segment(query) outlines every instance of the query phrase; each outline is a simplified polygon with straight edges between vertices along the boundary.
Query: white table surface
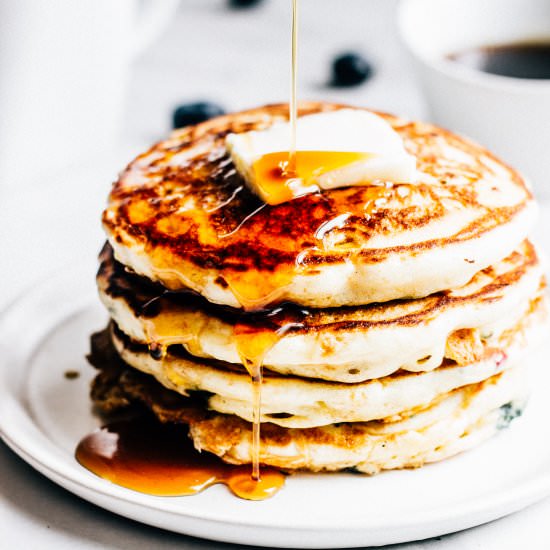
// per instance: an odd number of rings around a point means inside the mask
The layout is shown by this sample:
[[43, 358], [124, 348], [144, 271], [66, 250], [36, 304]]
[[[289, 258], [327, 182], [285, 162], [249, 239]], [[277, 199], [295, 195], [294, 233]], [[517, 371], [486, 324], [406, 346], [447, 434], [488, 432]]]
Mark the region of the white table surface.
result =
[[[167, 133], [172, 106], [185, 101], [209, 99], [222, 103], [229, 110], [287, 100], [289, 64], [289, 0], [268, 0], [256, 9], [233, 12], [224, 9], [225, 0], [183, 0], [180, 11], [155, 45], [134, 64], [125, 124], [120, 150], [55, 174], [0, 190], [0, 244], [3, 256], [0, 277], [0, 304], [5, 305], [30, 284], [71, 263], [85, 261], [98, 252], [102, 239], [98, 216], [111, 182], [118, 171], [140, 148]], [[301, 23], [300, 96], [305, 99], [324, 99], [365, 105], [413, 117], [429, 117], [396, 36], [393, 19], [395, 0], [302, 0]], [[70, 494], [40, 475], [0, 443], [0, 549], [24, 548], [41, 549], [66, 549], [233, 548], [227, 545], [185, 537], [135, 523], [102, 510]], [[406, 550], [502, 550], [522, 548], [533, 550], [550, 548], [550, 498], [511, 516], [474, 529], [434, 539], [390, 547]], [[374, 63], [376, 75], [367, 85], [351, 90], [331, 90], [325, 86], [332, 54], [349, 49], [362, 49]], [[550, 206], [543, 208], [537, 234], [550, 251]]]

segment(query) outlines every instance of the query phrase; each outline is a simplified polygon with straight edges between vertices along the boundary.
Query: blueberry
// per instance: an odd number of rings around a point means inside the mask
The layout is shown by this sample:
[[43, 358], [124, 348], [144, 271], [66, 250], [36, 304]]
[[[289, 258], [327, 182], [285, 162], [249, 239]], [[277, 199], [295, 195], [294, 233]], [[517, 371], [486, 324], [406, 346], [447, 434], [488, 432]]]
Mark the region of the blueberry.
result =
[[195, 103], [183, 104], [174, 109], [172, 117], [173, 128], [179, 128], [200, 123], [217, 116], [222, 115], [225, 113], [224, 109], [215, 103], [207, 102], [197, 102]]
[[231, 8], [245, 8], [254, 6], [260, 3], [262, 1], [260, 0], [228, 0], [228, 3]]
[[350, 52], [338, 56], [333, 60], [332, 67], [332, 84], [335, 86], [353, 86], [361, 84], [372, 76], [373, 70], [369, 62], [360, 54]]

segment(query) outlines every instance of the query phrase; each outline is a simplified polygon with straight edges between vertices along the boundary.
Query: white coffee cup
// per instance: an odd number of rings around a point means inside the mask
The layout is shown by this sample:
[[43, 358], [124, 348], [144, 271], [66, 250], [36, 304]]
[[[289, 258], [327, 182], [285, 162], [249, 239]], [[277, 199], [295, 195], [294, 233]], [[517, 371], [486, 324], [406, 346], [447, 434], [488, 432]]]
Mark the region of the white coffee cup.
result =
[[521, 79], [488, 74], [447, 59], [448, 55], [480, 47], [536, 41], [550, 43], [550, 0], [402, 0], [399, 9], [399, 25], [402, 38], [412, 55], [434, 122], [475, 139], [492, 150], [508, 163], [518, 168], [532, 181], [537, 194], [550, 198], [550, 80]]
[[177, 6], [177, 0], [0, 0], [0, 183], [2, 187], [64, 167], [113, 147], [120, 127], [130, 62], [162, 29]]

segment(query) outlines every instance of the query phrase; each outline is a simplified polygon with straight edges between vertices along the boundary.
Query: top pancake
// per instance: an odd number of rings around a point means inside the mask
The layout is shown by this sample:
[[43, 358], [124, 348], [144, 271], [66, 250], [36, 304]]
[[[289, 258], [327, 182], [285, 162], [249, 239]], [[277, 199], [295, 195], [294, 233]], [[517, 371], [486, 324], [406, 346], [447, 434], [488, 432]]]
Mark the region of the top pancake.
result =
[[[177, 132], [132, 161], [115, 184], [102, 220], [117, 259], [132, 270], [173, 289], [192, 288], [212, 302], [255, 310], [277, 302], [289, 301], [311, 307], [331, 307], [419, 297], [465, 284], [476, 272], [508, 256], [526, 236], [534, 220], [534, 206], [529, 189], [520, 176], [481, 147], [441, 129], [425, 123], [408, 122], [389, 115], [382, 115], [402, 137], [408, 151], [416, 156], [420, 180], [413, 184], [384, 182], [311, 194], [276, 206], [267, 206], [247, 189], [230, 160], [223, 140], [228, 133], [261, 129], [288, 117], [287, 105], [275, 105], [225, 116]], [[342, 108], [332, 104], [302, 103], [299, 116]]]

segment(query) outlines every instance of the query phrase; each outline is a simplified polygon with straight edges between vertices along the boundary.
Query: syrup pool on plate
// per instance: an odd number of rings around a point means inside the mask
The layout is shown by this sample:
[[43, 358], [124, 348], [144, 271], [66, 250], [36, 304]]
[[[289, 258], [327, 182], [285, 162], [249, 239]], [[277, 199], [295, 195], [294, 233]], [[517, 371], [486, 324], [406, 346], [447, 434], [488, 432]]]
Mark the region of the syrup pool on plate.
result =
[[272, 497], [284, 484], [286, 475], [272, 468], [262, 468], [260, 480], [251, 479], [250, 465], [236, 466], [227, 464], [213, 454], [195, 450], [185, 427], [172, 424], [163, 424], [149, 417], [138, 416], [111, 423], [83, 437], [76, 450], [76, 458], [80, 464], [97, 475], [118, 485], [140, 492], [157, 496], [184, 496], [196, 494], [210, 486], [219, 483], [225, 484], [235, 495], [248, 500], [261, 500]]

